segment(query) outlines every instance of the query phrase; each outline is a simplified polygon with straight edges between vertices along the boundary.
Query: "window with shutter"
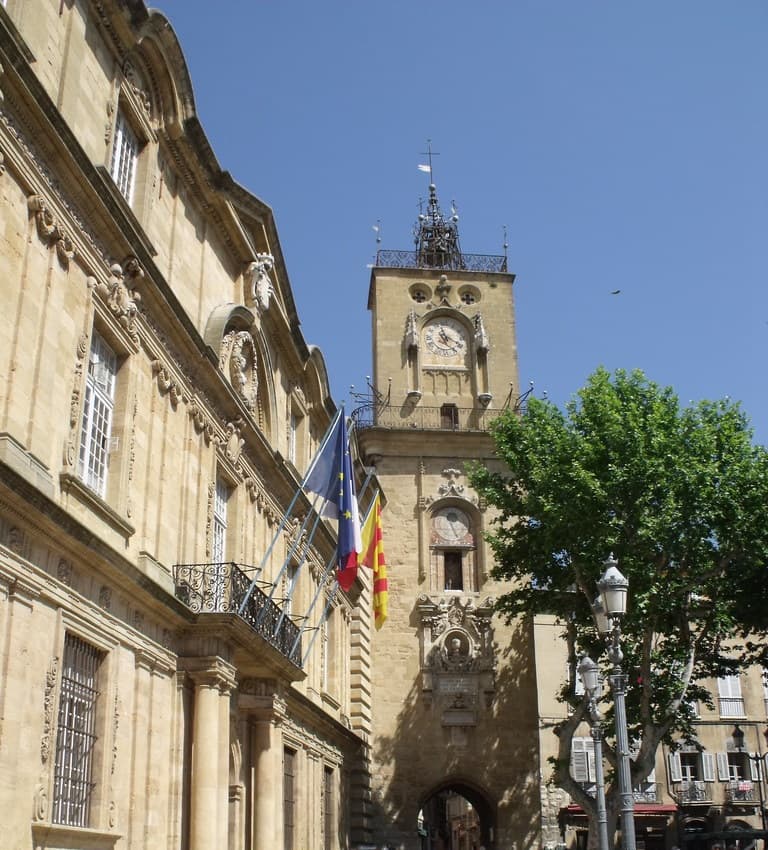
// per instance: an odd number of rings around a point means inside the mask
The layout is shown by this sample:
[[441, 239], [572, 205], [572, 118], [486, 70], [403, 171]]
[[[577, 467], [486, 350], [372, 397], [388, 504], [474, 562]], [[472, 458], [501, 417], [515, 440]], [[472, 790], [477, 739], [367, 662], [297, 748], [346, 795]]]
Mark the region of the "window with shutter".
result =
[[668, 761], [670, 778], [673, 783], [679, 783], [683, 779], [680, 754], [676, 752], [670, 752], [668, 755]]
[[728, 760], [728, 754], [724, 752], [718, 752], [716, 755], [718, 779], [719, 781], [724, 782], [729, 781], [730, 775]]
[[701, 752], [701, 759], [703, 780], [707, 782], [715, 782], [715, 761], [714, 754], [706, 752]]

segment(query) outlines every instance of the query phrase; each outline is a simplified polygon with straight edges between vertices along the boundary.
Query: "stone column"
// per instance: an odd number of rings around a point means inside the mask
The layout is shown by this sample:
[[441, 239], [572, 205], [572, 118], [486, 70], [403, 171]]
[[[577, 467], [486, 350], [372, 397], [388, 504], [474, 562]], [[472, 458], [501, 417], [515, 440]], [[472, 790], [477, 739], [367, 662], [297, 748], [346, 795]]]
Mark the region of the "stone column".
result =
[[257, 849], [283, 847], [283, 819], [282, 815], [283, 791], [283, 746], [282, 723], [286, 713], [286, 706], [277, 681], [273, 679], [246, 679], [240, 683], [238, 703], [239, 710], [250, 719], [250, 773], [251, 846]]
[[207, 850], [227, 844], [228, 776], [222, 774], [222, 750], [228, 754], [229, 748], [229, 735], [228, 712], [222, 709], [222, 704], [228, 705], [230, 691], [234, 683], [234, 669], [221, 659], [217, 658], [194, 659], [196, 669], [187, 670], [195, 686], [190, 805], [190, 850]]

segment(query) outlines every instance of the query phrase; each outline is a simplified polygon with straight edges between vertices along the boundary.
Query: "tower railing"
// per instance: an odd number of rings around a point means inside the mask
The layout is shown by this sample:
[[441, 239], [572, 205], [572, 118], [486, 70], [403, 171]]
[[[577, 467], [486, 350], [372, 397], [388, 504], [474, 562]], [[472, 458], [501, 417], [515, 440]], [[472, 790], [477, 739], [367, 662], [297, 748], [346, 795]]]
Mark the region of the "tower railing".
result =
[[432, 251], [426, 252], [381, 249], [377, 253], [376, 266], [384, 268], [426, 268], [458, 270], [476, 272], [503, 273], [507, 272], [507, 257], [502, 255], [487, 255], [462, 253], [457, 255]]
[[460, 408], [449, 405], [438, 407], [426, 407], [420, 406], [410, 407], [380, 406], [372, 403], [363, 405], [354, 410], [351, 414], [357, 429], [363, 429], [375, 427], [382, 428], [419, 430], [465, 431], [488, 431], [492, 421], [502, 413], [502, 408]]

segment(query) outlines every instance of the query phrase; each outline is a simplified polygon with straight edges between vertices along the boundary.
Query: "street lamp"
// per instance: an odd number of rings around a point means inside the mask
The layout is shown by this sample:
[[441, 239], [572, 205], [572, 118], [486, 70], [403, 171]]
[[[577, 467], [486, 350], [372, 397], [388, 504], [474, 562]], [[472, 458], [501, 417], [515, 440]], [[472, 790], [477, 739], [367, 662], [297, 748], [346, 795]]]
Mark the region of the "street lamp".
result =
[[586, 654], [581, 660], [578, 666], [578, 671], [583, 682], [587, 698], [594, 752], [599, 850], [609, 850], [608, 839], [602, 752], [602, 742], [603, 732], [602, 719], [597, 702], [601, 694], [601, 683], [598, 665]]
[[634, 818], [634, 802], [630, 774], [630, 759], [625, 701], [627, 678], [621, 667], [623, 656], [620, 645], [621, 633], [621, 621], [626, 612], [629, 582], [618, 569], [618, 563], [612, 553], [604, 564], [605, 570], [597, 584], [603, 616], [596, 615], [598, 630], [612, 638], [607, 655], [612, 666], [609, 678], [614, 697], [615, 723], [618, 785], [621, 801], [620, 815], [624, 850], [636, 850]]
[[[745, 734], [743, 730], [736, 724], [732, 733], [732, 737], [736, 751], [745, 756], [746, 758], [755, 763], [757, 770], [757, 778], [762, 826], [764, 833], [767, 828], [763, 792], [763, 771], [765, 767], [764, 755], [760, 753], [751, 754], [744, 750], [744, 742]], [[768, 727], [763, 733], [768, 746]], [[764, 843], [768, 836], [763, 835]]]

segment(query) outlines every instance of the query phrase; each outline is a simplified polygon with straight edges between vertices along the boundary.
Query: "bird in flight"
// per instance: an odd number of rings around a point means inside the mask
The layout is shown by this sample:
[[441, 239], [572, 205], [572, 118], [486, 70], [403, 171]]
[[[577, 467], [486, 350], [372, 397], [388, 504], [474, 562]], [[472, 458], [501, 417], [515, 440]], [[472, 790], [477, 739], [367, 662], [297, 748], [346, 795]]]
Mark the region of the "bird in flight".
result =
[[621, 293], [621, 289], [617, 289], [610, 292], [612, 293], [609, 294], [616, 295], [617, 295]]

